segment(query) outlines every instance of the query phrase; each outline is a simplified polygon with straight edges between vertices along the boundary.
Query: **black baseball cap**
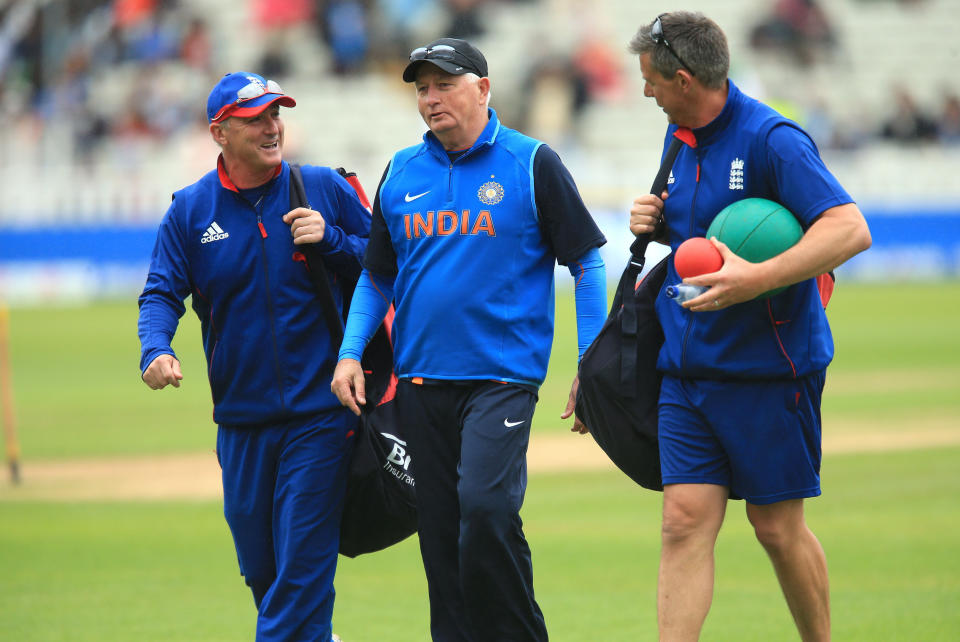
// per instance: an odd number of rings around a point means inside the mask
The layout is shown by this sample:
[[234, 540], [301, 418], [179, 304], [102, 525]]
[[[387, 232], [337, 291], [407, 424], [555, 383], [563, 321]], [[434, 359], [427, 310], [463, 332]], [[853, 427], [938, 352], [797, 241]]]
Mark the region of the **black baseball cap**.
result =
[[430, 62], [448, 73], [458, 75], [466, 73], [473, 73], [480, 77], [485, 77], [489, 74], [486, 59], [480, 51], [465, 40], [450, 38], [441, 38], [425, 46], [413, 50], [410, 55], [409, 62], [403, 73], [403, 80], [409, 83], [415, 80], [417, 67], [424, 62]]

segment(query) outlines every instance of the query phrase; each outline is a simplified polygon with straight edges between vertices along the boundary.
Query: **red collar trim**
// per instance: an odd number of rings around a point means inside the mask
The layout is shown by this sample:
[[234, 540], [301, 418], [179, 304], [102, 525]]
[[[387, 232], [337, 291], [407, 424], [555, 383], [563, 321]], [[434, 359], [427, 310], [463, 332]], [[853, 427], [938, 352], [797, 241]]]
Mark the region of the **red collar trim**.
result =
[[674, 137], [675, 137], [692, 148], [697, 148], [697, 142], [696, 137], [692, 129], [685, 127], [679, 127], [674, 133]]
[[[218, 156], [217, 165], [217, 170], [219, 179], [222, 186], [226, 189], [239, 193], [239, 188], [237, 188], [227, 173], [224, 162], [222, 153]], [[275, 178], [282, 172], [283, 166], [282, 162], [277, 167], [271, 179]]]
[[217, 165], [218, 176], [221, 184], [224, 188], [235, 192], [239, 192], [238, 188], [233, 183], [226, 171], [222, 153], [218, 156]]

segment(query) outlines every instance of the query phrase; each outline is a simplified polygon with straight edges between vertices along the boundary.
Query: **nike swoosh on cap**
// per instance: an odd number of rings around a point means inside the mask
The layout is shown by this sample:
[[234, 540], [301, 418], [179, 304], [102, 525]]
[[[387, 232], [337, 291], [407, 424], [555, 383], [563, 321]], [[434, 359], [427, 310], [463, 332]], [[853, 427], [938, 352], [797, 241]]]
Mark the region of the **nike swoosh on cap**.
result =
[[404, 198], [405, 202], [410, 202], [415, 200], [423, 196], [424, 196], [430, 192], [429, 190], [422, 193], [415, 195], [411, 196], [408, 191]]

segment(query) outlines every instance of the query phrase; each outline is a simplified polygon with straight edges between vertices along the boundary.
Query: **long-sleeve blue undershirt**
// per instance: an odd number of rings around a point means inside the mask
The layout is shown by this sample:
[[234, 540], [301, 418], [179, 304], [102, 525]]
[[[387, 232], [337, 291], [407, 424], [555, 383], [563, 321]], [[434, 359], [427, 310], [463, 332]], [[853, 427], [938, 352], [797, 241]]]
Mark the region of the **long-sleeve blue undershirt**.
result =
[[[338, 359], [350, 358], [359, 361], [367, 344], [384, 318], [393, 299], [394, 277], [375, 275], [364, 269], [354, 292]], [[569, 263], [568, 268], [575, 281], [575, 300], [579, 359], [598, 333], [607, 317], [605, 266], [598, 249], [594, 247], [579, 258]]]
[[605, 266], [598, 248], [593, 247], [578, 259], [569, 263], [568, 268], [575, 281], [574, 288], [577, 326], [578, 348], [578, 361], [599, 333], [607, 317], [606, 279]]
[[337, 359], [351, 358], [359, 361], [367, 344], [371, 339], [385, 316], [393, 299], [395, 277], [375, 275], [363, 268], [354, 292], [344, 332], [344, 336]]

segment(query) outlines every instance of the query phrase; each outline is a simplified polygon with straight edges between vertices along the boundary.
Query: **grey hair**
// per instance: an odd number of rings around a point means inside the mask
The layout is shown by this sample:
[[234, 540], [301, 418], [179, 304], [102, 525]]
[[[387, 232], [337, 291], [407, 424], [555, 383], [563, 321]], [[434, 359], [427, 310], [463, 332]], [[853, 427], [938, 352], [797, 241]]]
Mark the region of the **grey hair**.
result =
[[[221, 130], [225, 130], [229, 129], [229, 124], [232, 118], [228, 117], [214, 124], [218, 125]], [[223, 145], [214, 137], [213, 138], [215, 144], [222, 149]]]
[[[699, 12], [676, 11], [663, 14], [660, 18], [664, 36], [671, 46], [687, 64], [701, 83], [711, 89], [720, 89], [724, 87], [729, 72], [730, 58], [728, 43], [725, 34], [715, 22]], [[630, 41], [628, 49], [631, 53], [639, 55], [650, 54], [650, 60], [654, 69], [665, 77], [672, 78], [684, 66], [666, 46], [658, 45], [651, 35], [652, 22], [641, 27]]]
[[[478, 75], [471, 72], [468, 72], [462, 75], [475, 84], [479, 82], [480, 78]], [[492, 89], [488, 91], [486, 99], [486, 106], [489, 107], [489, 105], [492, 93]]]

